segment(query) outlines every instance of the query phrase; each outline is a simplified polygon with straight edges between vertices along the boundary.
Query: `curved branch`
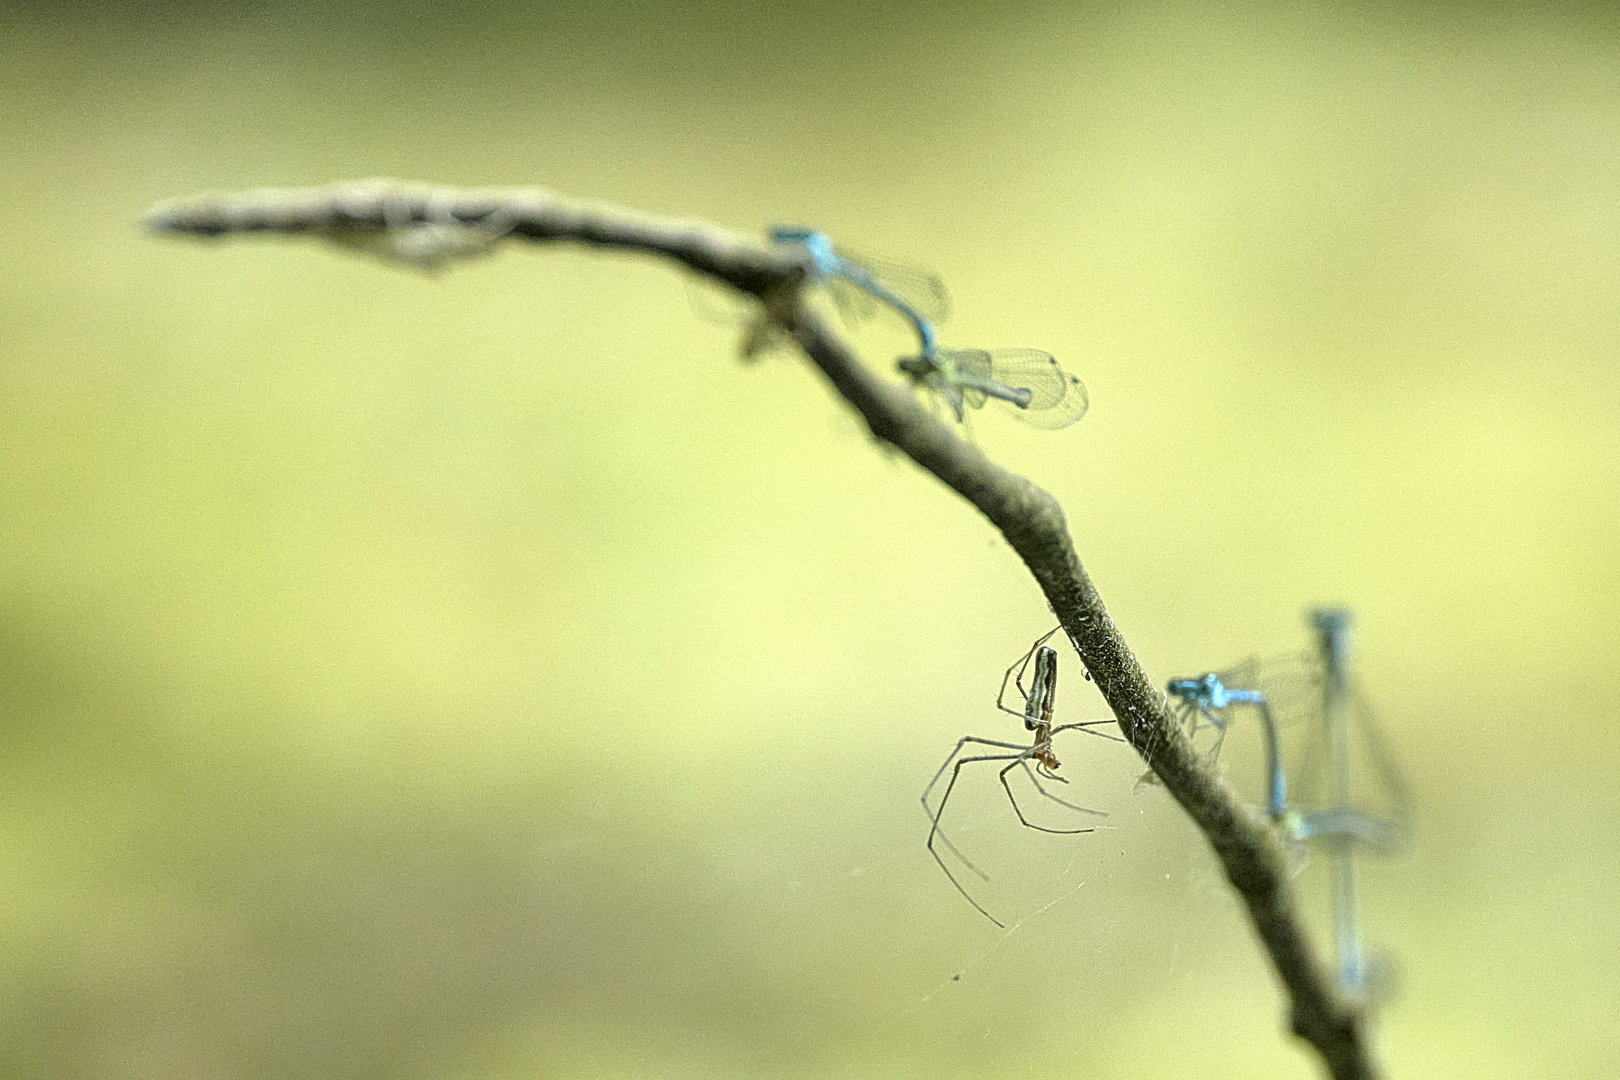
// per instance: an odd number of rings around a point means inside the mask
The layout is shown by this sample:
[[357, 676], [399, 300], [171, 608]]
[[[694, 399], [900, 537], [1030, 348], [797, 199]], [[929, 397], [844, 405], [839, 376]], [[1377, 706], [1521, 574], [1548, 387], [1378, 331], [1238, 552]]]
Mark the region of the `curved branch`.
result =
[[[878, 439], [891, 444], [972, 504], [997, 528], [1030, 569], [1128, 739], [1206, 836], [1247, 908], [1253, 924], [1291, 998], [1291, 1029], [1316, 1049], [1334, 1080], [1372, 1080], [1378, 1073], [1368, 1045], [1366, 1018], [1359, 1002], [1342, 993], [1317, 957], [1290, 887], [1283, 852], [1269, 823], [1238, 801], [1191, 743], [1122, 637], [1077, 556], [1059, 503], [1043, 489], [997, 465], [915, 401], [909, 391], [872, 373], [799, 296], [805, 269], [798, 260], [743, 236], [698, 222], [652, 217], [608, 205], [571, 201], [536, 188], [458, 189], [363, 180], [320, 188], [274, 190], [173, 200], [154, 207], [145, 220], [154, 231], [209, 236], [261, 232], [314, 236], [427, 268], [483, 251], [497, 240], [563, 241], [659, 254], [758, 298]], [[410, 248], [386, 242], [405, 229], [445, 230]], [[449, 242], [463, 232], [482, 236], [486, 243], [458, 246]]]

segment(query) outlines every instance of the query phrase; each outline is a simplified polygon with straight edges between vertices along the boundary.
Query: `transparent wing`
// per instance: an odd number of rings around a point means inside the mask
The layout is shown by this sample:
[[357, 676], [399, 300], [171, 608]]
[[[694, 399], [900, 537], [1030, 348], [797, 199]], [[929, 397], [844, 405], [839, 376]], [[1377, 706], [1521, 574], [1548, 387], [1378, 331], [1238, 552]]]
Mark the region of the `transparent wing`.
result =
[[1257, 690], [1262, 664], [1258, 657], [1250, 656], [1215, 673], [1223, 684], [1230, 689]]
[[716, 325], [738, 327], [748, 324], [758, 312], [758, 301], [705, 275], [688, 272], [683, 274], [688, 301], [694, 312], [705, 321]]
[[809, 249], [813, 261], [820, 269], [815, 281], [827, 288], [845, 321], [853, 325], [869, 320], [885, 302], [858, 285], [838, 276], [833, 267], [839, 261], [851, 264], [925, 320], [936, 325], [947, 317], [949, 309], [948, 291], [938, 274], [912, 265], [848, 251], [841, 245], [835, 245], [826, 234], [804, 227], [779, 226], [772, 230], [773, 241], [780, 243], [801, 245]]
[[[991, 353], [985, 350], [970, 349], [966, 350], [950, 350], [942, 352], [949, 365], [947, 378], [954, 376], [965, 376], [969, 378], [987, 380], [991, 378], [992, 360]], [[961, 392], [964, 403], [971, 408], [982, 408], [988, 399], [984, 392], [966, 385], [961, 385]]]
[[1008, 408], [1017, 418], [1033, 427], [1052, 430], [1064, 428], [1080, 420], [1089, 408], [1089, 397], [1083, 384], [1078, 378], [1065, 372], [1051, 354], [1036, 349], [1008, 349], [989, 353], [989, 378], [1015, 389], [1028, 389], [1031, 395], [1029, 405], [1021, 408], [1008, 402]]
[[722, 285], [703, 275], [689, 273], [684, 276], [688, 301], [693, 311], [707, 323], [740, 330], [739, 358], [746, 362], [751, 362], [767, 354], [784, 350], [791, 341], [785, 332], [770, 320], [763, 306], [756, 299], [728, 286]]
[[[1265, 695], [1273, 719], [1279, 728], [1291, 727], [1307, 720], [1319, 719], [1323, 702], [1321, 665], [1314, 653], [1300, 652], [1264, 658], [1250, 657], [1213, 673], [1226, 689], [1234, 691], [1257, 691]], [[1203, 673], [1188, 678], [1200, 678]], [[1249, 707], [1238, 703], [1237, 708]]]
[[880, 301], [870, 293], [841, 277], [820, 279], [846, 325], [853, 328], [872, 319], [881, 305]]
[[992, 354], [986, 350], [972, 349], [942, 350], [941, 355], [949, 360], [954, 373], [978, 379], [987, 379], [991, 377], [992, 363]]
[[[1065, 427], [1082, 418], [1089, 404], [1085, 389], [1078, 379], [1065, 373], [1050, 354], [1032, 348], [991, 351], [979, 349], [940, 349], [933, 361], [914, 358], [901, 361], [901, 370], [910, 372], [914, 382], [927, 386], [944, 396], [950, 386], [968, 407], [980, 408], [993, 397], [1022, 421], [1037, 428], [1054, 429]], [[1022, 391], [1028, 394], [1028, 405], [1021, 405], [997, 395], [998, 386], [1003, 392]], [[908, 364], [917, 366], [918, 371], [909, 371]]]
[[852, 253], [840, 247], [837, 251], [842, 258], [858, 264], [924, 318], [937, 325], [948, 318], [950, 307], [948, 292], [941, 276], [923, 268], [863, 254]]
[[[1345, 706], [1346, 738], [1353, 810], [1393, 826], [1398, 835], [1405, 831], [1410, 815], [1407, 783], [1384, 732], [1384, 727], [1360, 685], [1354, 679]], [[1319, 701], [1312, 723], [1300, 743], [1290, 775], [1290, 801], [1305, 811], [1319, 813], [1333, 810], [1330, 788], [1331, 769], [1329, 739]]]
[[1324, 676], [1320, 659], [1315, 653], [1301, 651], [1250, 661], [1252, 669], [1249, 683], [1242, 684], [1244, 688], [1258, 690], [1265, 695], [1277, 725], [1285, 729], [1306, 720], [1319, 718], [1323, 704]]

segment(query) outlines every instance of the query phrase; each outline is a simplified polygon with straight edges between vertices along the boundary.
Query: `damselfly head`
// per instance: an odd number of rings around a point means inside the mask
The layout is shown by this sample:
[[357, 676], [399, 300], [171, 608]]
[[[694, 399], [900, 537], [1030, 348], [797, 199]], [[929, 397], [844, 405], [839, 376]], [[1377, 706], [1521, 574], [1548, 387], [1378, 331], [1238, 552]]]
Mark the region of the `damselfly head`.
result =
[[803, 246], [808, 252], [815, 274], [824, 275], [835, 273], [838, 261], [831, 239], [824, 232], [803, 226], [774, 226], [768, 231], [772, 242], [779, 244], [791, 244]]
[[1205, 679], [1209, 676], [1189, 679], [1174, 679], [1169, 681], [1166, 688], [1170, 696], [1189, 701], [1198, 699], [1204, 692]]
[[938, 373], [938, 365], [936, 361], [923, 357], [902, 357], [897, 360], [896, 365], [898, 370], [917, 381], [925, 380], [928, 376]]

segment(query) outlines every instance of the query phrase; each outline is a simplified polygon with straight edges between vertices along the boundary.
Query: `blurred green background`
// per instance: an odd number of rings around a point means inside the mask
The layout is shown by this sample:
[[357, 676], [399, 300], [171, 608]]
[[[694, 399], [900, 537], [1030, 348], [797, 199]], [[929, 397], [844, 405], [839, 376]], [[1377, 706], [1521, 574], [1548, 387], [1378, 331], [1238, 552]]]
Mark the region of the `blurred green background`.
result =
[[[137, 219], [151, 201], [195, 192], [387, 175], [457, 184], [526, 183], [751, 230], [790, 220], [944, 273], [956, 302], [948, 343], [1047, 348], [1090, 386], [1091, 415], [1055, 436], [986, 415], [974, 430], [987, 452], [1056, 493], [1110, 609], [1156, 681], [1303, 644], [1305, 607], [1334, 600], [1358, 611], [1357, 663], [1414, 783], [1418, 832], [1406, 859], [1362, 873], [1366, 933], [1402, 970], [1378, 1039], [1393, 1076], [1610, 1077], [1620, 1074], [1620, 785], [1614, 717], [1620, 509], [1620, 25], [1604, 6], [1482, 14], [1467, 5], [879, 5], [537, 5], [0, 7], [0, 521], [0, 1076], [26, 1078], [978, 1077], [1313, 1076], [1314, 1061], [1285, 1035], [1278, 987], [1207, 848], [1127, 750], [1090, 739], [1060, 747], [1076, 796], [1111, 813], [1112, 831], [1062, 838], [1019, 830], [985, 774], [958, 794], [956, 838], [993, 876], [977, 895], [1016, 930], [999, 932], [958, 897], [926, 854], [918, 792], [959, 735], [1016, 733], [989, 705], [1002, 671], [1050, 621], [1030, 578], [982, 519], [918, 470], [881, 453], [800, 361], [735, 362], [736, 332], [696, 315], [680, 272], [649, 259], [529, 247], [431, 279], [303, 242], [205, 244], [144, 237]], [[1068, 654], [1061, 715], [1106, 715]], [[1255, 801], [1253, 731], [1238, 730], [1222, 759]], [[878, 323], [854, 339], [884, 366], [907, 343], [902, 327]], [[1322, 919], [1317, 864], [1300, 885]]]

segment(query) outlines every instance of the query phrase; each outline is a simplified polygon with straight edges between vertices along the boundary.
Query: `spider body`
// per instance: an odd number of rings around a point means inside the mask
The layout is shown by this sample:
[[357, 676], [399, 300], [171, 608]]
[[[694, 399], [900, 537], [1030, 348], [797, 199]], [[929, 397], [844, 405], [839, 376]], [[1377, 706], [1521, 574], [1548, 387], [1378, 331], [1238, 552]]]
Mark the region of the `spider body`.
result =
[[[1055, 630], [1038, 639], [1027, 653], [1007, 669], [995, 704], [1000, 711], [1021, 717], [1032, 738], [1028, 745], [967, 735], [960, 740], [922, 793], [921, 802], [932, 823], [926, 847], [953, 884], [974, 907], [998, 926], [1004, 926], [969, 894], [942, 857], [936, 840], [983, 880], [989, 877], [962, 854], [941, 829], [940, 822], [964, 765], [980, 762], [1005, 762], [997, 776], [1021, 824], [1037, 831], [1056, 834], [1091, 833], [1095, 828], [1053, 828], [1031, 822], [1021, 808], [1008, 781], [1008, 773], [1021, 768], [1042, 797], [1076, 812], [1106, 817], [1106, 813], [1067, 802], [1049, 791], [1041, 781], [1068, 783], [1058, 772], [1061, 764], [1052, 747], [1053, 736], [1064, 731], [1076, 730], [1121, 742], [1118, 738], [1092, 728], [1114, 722], [1110, 719], [1059, 725], [1053, 723], [1058, 665], [1057, 653], [1045, 644]], [[936, 809], [930, 807], [928, 798], [948, 769], [952, 773]], [[1024, 701], [1021, 711], [1004, 704], [1009, 685], [1015, 687]], [[1005, 752], [961, 756], [964, 748], [971, 744]], [[1024, 675], [1030, 675], [1030, 687], [1024, 688]]]

